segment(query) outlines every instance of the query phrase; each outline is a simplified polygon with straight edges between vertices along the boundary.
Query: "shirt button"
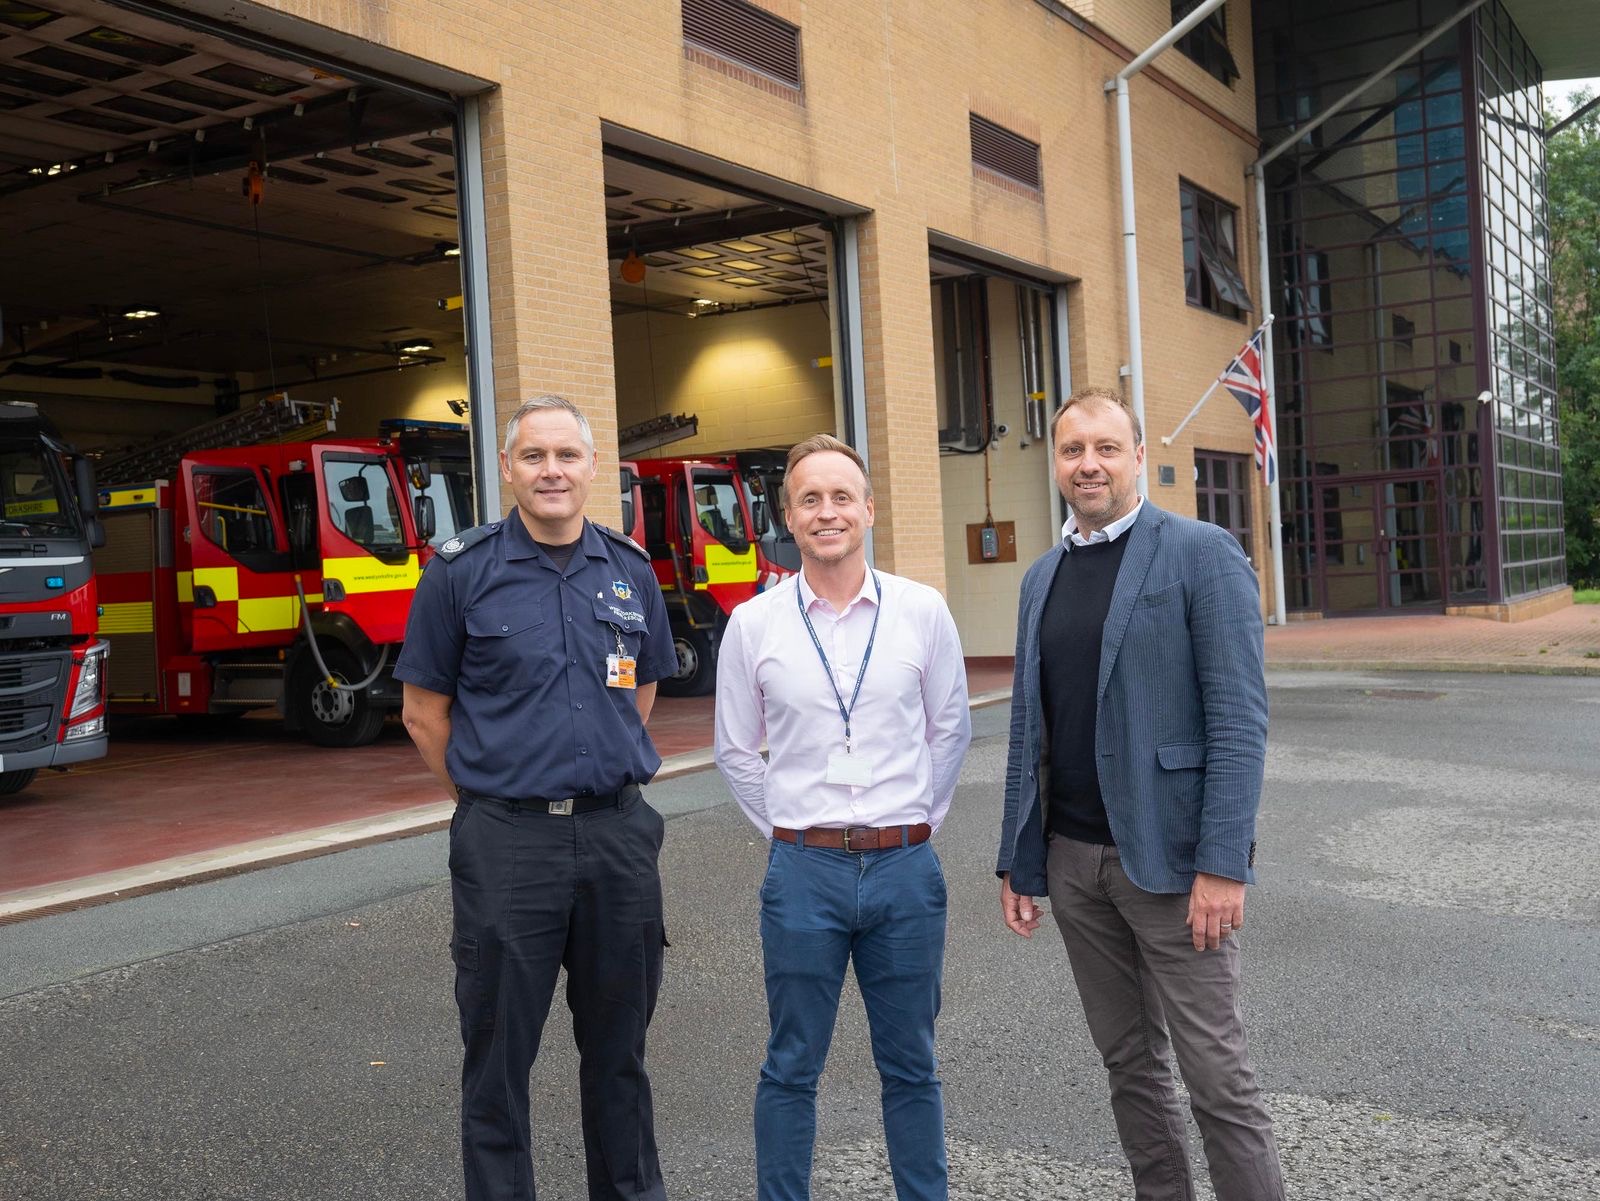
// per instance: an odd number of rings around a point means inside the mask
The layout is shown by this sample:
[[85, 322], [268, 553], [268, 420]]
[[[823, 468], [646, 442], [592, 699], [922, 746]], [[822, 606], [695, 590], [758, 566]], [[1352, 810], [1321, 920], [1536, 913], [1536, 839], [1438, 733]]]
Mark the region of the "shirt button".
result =
[[566, 620], [567, 623], [571, 623], [573, 619], [572, 618], [571, 616], [567, 616], [565, 620]]
[[576, 704], [576, 709], [581, 710], [583, 709], [583, 705], [581, 702]]
[[587, 755], [587, 747], [578, 747], [580, 755]]
[[509, 625], [502, 625], [502, 632], [509, 632]]

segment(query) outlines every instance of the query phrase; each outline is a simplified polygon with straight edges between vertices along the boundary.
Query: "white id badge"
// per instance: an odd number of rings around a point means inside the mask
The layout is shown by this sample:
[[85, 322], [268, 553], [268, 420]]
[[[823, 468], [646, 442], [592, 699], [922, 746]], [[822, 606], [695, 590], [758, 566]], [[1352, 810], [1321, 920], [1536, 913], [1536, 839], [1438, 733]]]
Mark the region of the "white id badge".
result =
[[636, 660], [630, 656], [613, 654], [607, 656], [606, 663], [607, 673], [606, 686], [613, 688], [636, 689]]
[[829, 757], [825, 782], [831, 784], [865, 787], [871, 786], [874, 778], [870, 762], [863, 756], [841, 753], [831, 753]]

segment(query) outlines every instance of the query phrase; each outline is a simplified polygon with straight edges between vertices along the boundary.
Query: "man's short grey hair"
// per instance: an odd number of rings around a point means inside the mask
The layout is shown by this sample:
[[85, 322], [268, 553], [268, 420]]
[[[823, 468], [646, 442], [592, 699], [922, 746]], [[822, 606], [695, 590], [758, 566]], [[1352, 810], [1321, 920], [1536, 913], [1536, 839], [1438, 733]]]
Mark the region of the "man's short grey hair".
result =
[[567, 413], [577, 421], [586, 450], [593, 456], [595, 449], [593, 435], [588, 419], [578, 407], [566, 398], [551, 394], [547, 394], [523, 400], [506, 423], [503, 449], [509, 459], [521, 420], [530, 413], [548, 410], [555, 410]]

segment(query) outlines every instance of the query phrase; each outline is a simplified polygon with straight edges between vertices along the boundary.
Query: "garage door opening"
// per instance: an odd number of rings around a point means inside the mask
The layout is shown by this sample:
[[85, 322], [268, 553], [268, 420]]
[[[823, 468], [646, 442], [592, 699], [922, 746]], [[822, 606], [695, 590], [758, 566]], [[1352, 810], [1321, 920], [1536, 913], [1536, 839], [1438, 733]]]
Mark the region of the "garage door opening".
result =
[[449, 96], [379, 83], [363, 72], [263, 48], [262, 39], [84, 0], [0, 3], [0, 332], [0, 400], [29, 402], [99, 467], [106, 545], [93, 556], [105, 636], [113, 642], [108, 693], [113, 711], [212, 716], [272, 707], [326, 746], [370, 742], [399, 697], [389, 672], [417, 576], [433, 549], [475, 521], [462, 272], [460, 108]]
[[821, 431], [850, 440], [845, 360], [840, 352], [843, 240], [839, 221], [826, 214], [613, 150], [606, 158], [606, 194], [620, 451], [634, 466], [638, 482], [637, 535], [652, 555], [673, 620], [681, 670], [662, 687], [670, 695], [695, 695], [712, 689], [717, 641], [734, 606], [800, 569], [799, 553], [785, 527], [781, 470], [789, 445]]

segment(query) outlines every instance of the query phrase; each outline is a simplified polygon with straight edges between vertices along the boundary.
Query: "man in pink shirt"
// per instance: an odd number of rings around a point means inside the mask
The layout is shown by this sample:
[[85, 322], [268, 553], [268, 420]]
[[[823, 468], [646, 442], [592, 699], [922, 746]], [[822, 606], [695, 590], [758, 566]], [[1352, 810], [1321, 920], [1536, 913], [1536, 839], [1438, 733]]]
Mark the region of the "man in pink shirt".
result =
[[772, 842], [761, 897], [761, 925], [771, 1035], [757, 1090], [754, 1119], [759, 1201], [809, 1201], [816, 1089], [830, 1043], [846, 966], [852, 959], [868, 1016], [892, 1172], [899, 1201], [946, 1201], [948, 1172], [933, 1031], [941, 996], [947, 889], [929, 838], [948, 810], [970, 734], [964, 661], [955, 625], [940, 594], [925, 585], [868, 568], [864, 541], [874, 515], [871, 482], [859, 454], [836, 438], [817, 434], [790, 449], [785, 479], [787, 523], [803, 556], [802, 571], [735, 609], [719, 651], [715, 760], [742, 809]]

